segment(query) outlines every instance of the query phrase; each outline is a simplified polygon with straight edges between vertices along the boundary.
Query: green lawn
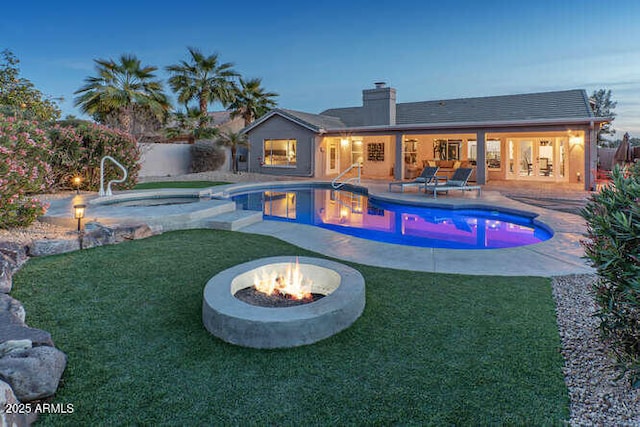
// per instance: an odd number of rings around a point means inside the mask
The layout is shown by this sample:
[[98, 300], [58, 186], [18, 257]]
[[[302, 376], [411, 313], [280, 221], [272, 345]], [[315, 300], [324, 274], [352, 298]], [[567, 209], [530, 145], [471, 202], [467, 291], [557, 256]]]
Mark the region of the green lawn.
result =
[[24, 303], [29, 325], [50, 331], [57, 346], [68, 355], [68, 365], [54, 402], [74, 404], [73, 415], [52, 414], [40, 417], [42, 425], [393, 425], [397, 424], [478, 425], [556, 425], [568, 419], [568, 395], [561, 370], [563, 364], [549, 280], [543, 278], [437, 275], [349, 264], [365, 275], [367, 303], [364, 313], [350, 329], [313, 345], [283, 350], [258, 350], [232, 346], [213, 337], [203, 328], [201, 320], [202, 291], [208, 279], [225, 268], [260, 257], [283, 255], [317, 255], [270, 237], [211, 230], [192, 230], [167, 233], [153, 238], [66, 254], [30, 260], [15, 277], [13, 296]]
[[228, 182], [210, 181], [166, 181], [164, 182], [153, 182], [141, 183], [137, 184], [134, 188], [135, 190], [150, 189], [173, 188], [202, 188], [220, 185], [229, 184]]

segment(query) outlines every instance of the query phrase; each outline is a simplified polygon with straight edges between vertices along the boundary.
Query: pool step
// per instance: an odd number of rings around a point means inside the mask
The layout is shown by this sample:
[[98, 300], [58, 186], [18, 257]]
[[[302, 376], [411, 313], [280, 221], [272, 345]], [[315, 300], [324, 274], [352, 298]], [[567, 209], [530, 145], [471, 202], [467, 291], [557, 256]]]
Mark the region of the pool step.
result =
[[220, 214], [215, 216], [211, 220], [206, 222], [206, 227], [214, 229], [234, 231], [255, 223], [262, 221], [262, 212], [258, 211], [240, 210], [236, 210], [234, 211]]

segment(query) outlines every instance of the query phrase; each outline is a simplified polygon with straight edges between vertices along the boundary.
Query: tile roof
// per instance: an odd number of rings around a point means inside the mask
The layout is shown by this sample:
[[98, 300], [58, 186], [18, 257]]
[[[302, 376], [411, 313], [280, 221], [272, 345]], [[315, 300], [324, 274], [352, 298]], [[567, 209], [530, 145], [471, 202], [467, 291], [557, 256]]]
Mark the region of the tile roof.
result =
[[[507, 121], [593, 117], [586, 92], [582, 90], [569, 90], [563, 91], [483, 97], [401, 103], [396, 104], [396, 125], [451, 123], [498, 121]], [[349, 107], [329, 109], [322, 112], [320, 116], [329, 116], [336, 117], [348, 127], [354, 127], [365, 126], [363, 107]]]
[[294, 110], [278, 109], [274, 110], [289, 116], [310, 126], [317, 130], [331, 128], [343, 128], [347, 126], [339, 118], [326, 115], [313, 114]]

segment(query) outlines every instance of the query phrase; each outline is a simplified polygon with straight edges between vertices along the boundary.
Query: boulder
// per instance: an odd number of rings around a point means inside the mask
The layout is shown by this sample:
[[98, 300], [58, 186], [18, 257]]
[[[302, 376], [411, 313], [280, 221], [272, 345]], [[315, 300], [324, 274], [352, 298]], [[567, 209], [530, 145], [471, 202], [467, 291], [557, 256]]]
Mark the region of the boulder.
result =
[[0, 380], [0, 409], [0, 426], [22, 427], [26, 427], [35, 421], [36, 417], [35, 413], [29, 413], [27, 414], [19, 412], [31, 412], [26, 410], [26, 407], [19, 402], [10, 386], [6, 383]]
[[135, 240], [150, 237], [156, 234], [147, 224], [142, 223], [138, 224], [124, 224], [115, 226], [115, 237], [116, 243], [129, 240]]
[[22, 351], [32, 348], [32, 342], [26, 338], [22, 340], [10, 340], [0, 343], [0, 358], [13, 352]]
[[28, 245], [28, 256], [45, 256], [59, 254], [79, 250], [80, 248], [80, 239], [46, 239], [35, 241]]
[[115, 233], [113, 229], [97, 222], [90, 222], [85, 225], [85, 231], [82, 240], [82, 248], [86, 249], [116, 243]]
[[20, 323], [24, 324], [26, 316], [26, 313], [20, 301], [17, 300], [8, 295], [4, 294], [0, 294], [0, 313], [9, 313], [13, 315], [20, 320]]
[[26, 326], [23, 321], [19, 317], [8, 311], [0, 311], [0, 343], [12, 340], [20, 340], [27, 339], [31, 341], [34, 346], [52, 346], [54, 345], [50, 334], [46, 331]]
[[10, 261], [14, 268], [13, 273], [14, 273], [28, 260], [27, 249], [25, 245], [14, 242], [0, 242], [0, 252], [4, 257]]
[[0, 379], [10, 385], [16, 397], [23, 402], [27, 402], [52, 396], [56, 391], [61, 377], [66, 366], [66, 355], [57, 348], [46, 346], [32, 348], [22, 351], [9, 353], [0, 359]]
[[12, 276], [14, 271], [13, 264], [6, 258], [0, 253], [0, 292], [5, 294], [10, 292], [12, 288]]

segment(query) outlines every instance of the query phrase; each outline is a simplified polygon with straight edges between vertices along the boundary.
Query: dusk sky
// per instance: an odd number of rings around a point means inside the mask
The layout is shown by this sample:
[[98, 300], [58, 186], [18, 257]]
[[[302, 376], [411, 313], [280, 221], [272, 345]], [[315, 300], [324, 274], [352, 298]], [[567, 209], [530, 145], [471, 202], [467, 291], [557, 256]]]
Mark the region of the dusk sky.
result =
[[58, 99], [64, 115], [82, 116], [73, 105], [74, 91], [81, 87], [86, 77], [95, 74], [94, 59], [117, 59], [123, 52], [137, 55], [144, 65], [159, 66], [158, 77], [166, 79], [165, 66], [187, 59], [187, 46], [196, 47], [206, 54], [219, 53], [222, 61], [232, 63], [244, 77], [262, 77], [265, 89], [279, 93], [279, 107], [317, 113], [332, 107], [361, 106], [362, 89], [373, 87], [373, 83], [380, 80], [397, 89], [397, 102], [407, 102], [585, 88], [589, 94], [600, 88], [611, 89], [616, 106], [616, 139], [626, 131], [640, 138], [640, 0], [598, 1], [594, 0], [484, 1], [350, 1], [318, 0], [314, 2], [286, 1], [199, 1], [158, 3], [114, 0], [109, 2], [63, 1], [28, 1], [3, 3], [0, 19], [0, 49], [9, 49], [20, 59], [21, 75], [31, 80], [43, 93]]

